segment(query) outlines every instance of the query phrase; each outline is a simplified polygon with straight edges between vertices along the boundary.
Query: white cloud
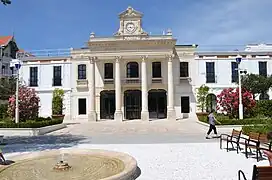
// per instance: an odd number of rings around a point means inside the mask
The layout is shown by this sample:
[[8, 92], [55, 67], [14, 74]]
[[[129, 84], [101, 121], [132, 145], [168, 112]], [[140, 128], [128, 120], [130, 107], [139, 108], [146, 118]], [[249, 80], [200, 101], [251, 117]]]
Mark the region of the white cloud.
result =
[[177, 16], [173, 29], [175, 35], [178, 39], [179, 44], [194, 43], [205, 46], [206, 45], [244, 45], [250, 43], [272, 43], [272, 19], [271, 21], [272, 13], [270, 9], [272, 6], [272, 0], [226, 0], [222, 1], [216, 0], [205, 1], [203, 0], [194, 4], [183, 12], [176, 12]]

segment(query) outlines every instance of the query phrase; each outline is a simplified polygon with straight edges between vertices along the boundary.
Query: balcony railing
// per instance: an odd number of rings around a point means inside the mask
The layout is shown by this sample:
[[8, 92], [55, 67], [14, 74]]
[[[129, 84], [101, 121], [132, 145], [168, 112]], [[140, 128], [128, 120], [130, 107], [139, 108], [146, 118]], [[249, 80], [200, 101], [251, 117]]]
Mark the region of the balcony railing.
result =
[[114, 79], [104, 79], [104, 84], [114, 84]]
[[191, 78], [189, 77], [180, 77], [180, 83], [187, 81], [191, 81]]
[[140, 84], [141, 82], [140, 78], [126, 78], [124, 79], [123, 79], [122, 83], [125, 84]]
[[162, 83], [162, 78], [161, 77], [159, 78], [152, 78], [152, 83]]
[[78, 88], [87, 88], [88, 86], [88, 80], [86, 79], [78, 79], [77, 82], [77, 84], [76, 84]]

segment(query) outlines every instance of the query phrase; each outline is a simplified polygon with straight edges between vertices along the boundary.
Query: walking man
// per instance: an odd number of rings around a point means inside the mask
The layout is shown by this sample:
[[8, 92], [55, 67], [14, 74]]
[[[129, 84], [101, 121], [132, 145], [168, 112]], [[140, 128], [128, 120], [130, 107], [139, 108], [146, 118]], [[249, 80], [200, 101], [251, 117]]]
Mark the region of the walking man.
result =
[[209, 128], [209, 129], [207, 133], [206, 139], [210, 139], [210, 136], [209, 136], [213, 129], [215, 135], [217, 136], [217, 130], [215, 125], [216, 121], [218, 124], [222, 124], [218, 121], [217, 121], [213, 113], [214, 113], [214, 110], [212, 109], [208, 116]]

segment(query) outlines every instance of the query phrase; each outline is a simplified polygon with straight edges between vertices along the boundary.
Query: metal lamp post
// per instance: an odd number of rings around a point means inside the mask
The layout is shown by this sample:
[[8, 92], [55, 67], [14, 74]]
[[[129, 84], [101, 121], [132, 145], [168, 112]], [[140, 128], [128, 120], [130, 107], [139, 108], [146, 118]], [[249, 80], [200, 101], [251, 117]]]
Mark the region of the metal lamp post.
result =
[[242, 60], [242, 56], [238, 55], [237, 54], [236, 61], [237, 65], [238, 63], [238, 83], [239, 89], [238, 87], [239, 91], [239, 119], [243, 119], [243, 111], [242, 96], [241, 81], [241, 73], [240, 64]]
[[15, 115], [15, 123], [19, 123], [19, 72], [21, 65], [21, 63], [19, 59], [13, 59], [10, 63], [10, 67], [15, 67], [17, 71], [16, 72], [16, 100]]

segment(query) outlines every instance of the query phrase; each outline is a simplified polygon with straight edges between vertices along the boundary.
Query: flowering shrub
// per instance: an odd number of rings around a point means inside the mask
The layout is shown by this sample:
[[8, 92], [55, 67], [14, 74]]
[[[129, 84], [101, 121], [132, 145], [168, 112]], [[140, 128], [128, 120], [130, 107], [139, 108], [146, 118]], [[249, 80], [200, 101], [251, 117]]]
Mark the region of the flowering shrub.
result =
[[[29, 88], [25, 86], [20, 86], [19, 89], [19, 116], [20, 120], [29, 120], [34, 119], [38, 117], [39, 109], [39, 103], [40, 99], [37, 95], [35, 89]], [[15, 117], [15, 113], [16, 97], [17, 96], [13, 95], [9, 98], [8, 112], [9, 116], [13, 118]]]
[[[218, 102], [217, 110], [219, 110], [222, 112], [227, 114], [231, 117], [238, 117], [239, 111], [239, 88], [234, 89], [232, 88], [226, 88], [228, 89], [223, 89], [221, 93], [217, 96], [217, 104]], [[253, 108], [256, 106], [256, 102], [253, 97], [253, 94], [245, 89], [242, 89], [242, 99], [244, 115], [247, 116], [249, 116], [252, 112]]]

